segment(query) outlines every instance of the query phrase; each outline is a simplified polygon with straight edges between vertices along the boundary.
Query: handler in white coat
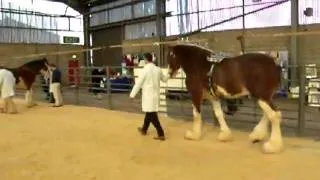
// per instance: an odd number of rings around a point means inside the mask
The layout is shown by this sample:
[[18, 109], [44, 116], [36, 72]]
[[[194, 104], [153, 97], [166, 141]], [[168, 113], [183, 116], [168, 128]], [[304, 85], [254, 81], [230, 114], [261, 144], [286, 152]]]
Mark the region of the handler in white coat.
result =
[[[4, 106], [2, 110], [3, 113], [13, 113], [11, 114], [17, 113], [17, 109], [15, 104], [13, 101], [13, 96], [15, 95], [15, 91], [16, 79], [13, 73], [10, 71], [6, 69], [0, 69], [0, 82], [1, 98], [2, 98], [4, 102]], [[11, 110], [9, 112], [9, 106], [11, 106]]]
[[151, 122], [157, 130], [158, 137], [155, 137], [155, 139], [160, 140], [165, 140], [165, 136], [159, 120], [157, 112], [158, 112], [160, 100], [160, 80], [166, 82], [169, 78], [169, 76], [164, 75], [160, 68], [156, 66], [153, 62], [153, 56], [149, 53], [145, 53], [144, 55], [146, 63], [139, 76], [137, 81], [134, 86], [130, 94], [130, 98], [134, 98], [142, 87], [142, 111], [146, 113], [143, 126], [138, 128], [142, 135], [146, 135], [148, 128]]

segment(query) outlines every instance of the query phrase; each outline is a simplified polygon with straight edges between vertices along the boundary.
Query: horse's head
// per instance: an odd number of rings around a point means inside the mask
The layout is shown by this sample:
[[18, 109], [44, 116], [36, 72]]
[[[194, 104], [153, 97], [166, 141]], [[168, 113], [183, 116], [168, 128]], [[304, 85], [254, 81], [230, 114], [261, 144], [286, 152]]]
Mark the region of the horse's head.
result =
[[175, 75], [180, 68], [181, 67], [181, 63], [179, 58], [176, 53], [175, 48], [171, 48], [170, 47], [169, 52], [167, 56], [168, 68], [168, 72], [171, 78]]

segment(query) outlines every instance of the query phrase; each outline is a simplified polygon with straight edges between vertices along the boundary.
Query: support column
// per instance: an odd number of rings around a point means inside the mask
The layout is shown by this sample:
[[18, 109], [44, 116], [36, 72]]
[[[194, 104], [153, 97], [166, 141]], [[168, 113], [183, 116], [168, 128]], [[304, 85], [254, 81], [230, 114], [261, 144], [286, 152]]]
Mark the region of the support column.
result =
[[241, 53], [244, 54], [245, 54], [245, 35], [246, 31], [245, 22], [245, 0], [242, 0], [242, 38], [243, 36], [242, 41], [240, 39], [241, 47]]
[[[165, 7], [166, 1], [164, 0], [157, 0], [156, 3], [156, 12], [157, 16], [156, 20], [157, 32], [157, 38], [159, 42], [163, 41], [165, 37], [166, 32], [165, 23], [165, 13], [166, 9]], [[158, 50], [158, 65], [160, 66], [164, 66], [165, 64], [165, 57], [164, 59], [165, 54], [164, 49], [164, 45], [160, 44]]]
[[[302, 59], [298, 60], [298, 45], [297, 41], [298, 37], [296, 36], [291, 36], [290, 41], [290, 53], [289, 57], [290, 57], [289, 61], [289, 65], [294, 66], [301, 65], [302, 63]], [[298, 30], [299, 25], [298, 6], [298, 1], [300, 0], [291, 0], [291, 32], [297, 32]], [[290, 80], [294, 81], [289, 84], [291, 84], [290, 87], [298, 85], [298, 81], [297, 83], [298, 78], [297, 69], [299, 68], [293, 67], [291, 68], [290, 69]]]
[[[90, 19], [88, 11], [86, 11], [83, 16], [83, 23], [84, 39], [84, 47], [86, 48], [90, 48], [90, 38], [89, 29], [90, 23]], [[84, 54], [85, 60], [84, 65], [87, 66], [91, 65], [90, 58], [90, 53], [89, 51], [85, 51]]]
[[[299, 52], [299, 37], [297, 36], [291, 36], [290, 43], [290, 59], [289, 64], [295, 66], [300, 66], [297, 68], [291, 68], [290, 79], [296, 82], [291, 82], [291, 86], [299, 86], [299, 109], [298, 116], [297, 131], [298, 135], [300, 135], [304, 133], [305, 125], [305, 95], [306, 97], [305, 88], [305, 73], [304, 60], [300, 59]], [[297, 32], [299, 27], [299, 18], [298, 14], [299, 0], [291, 0], [291, 32]]]

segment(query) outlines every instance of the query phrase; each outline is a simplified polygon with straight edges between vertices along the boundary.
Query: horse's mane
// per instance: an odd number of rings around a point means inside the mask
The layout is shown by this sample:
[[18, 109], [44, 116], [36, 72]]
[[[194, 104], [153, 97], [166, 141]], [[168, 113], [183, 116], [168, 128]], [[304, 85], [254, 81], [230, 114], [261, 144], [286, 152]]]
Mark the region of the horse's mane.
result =
[[186, 46], [191, 47], [198, 48], [207, 53], [214, 55], [220, 56], [224, 56], [225, 58], [229, 58], [233, 56], [229, 53], [225, 52], [220, 52], [222, 51], [218, 52], [214, 51], [213, 50], [203, 46], [196, 44], [188, 43], [186, 44], [177, 44], [180, 46]]
[[36, 59], [28, 62], [22, 65], [23, 66], [32, 66], [37, 64], [43, 61], [48, 61], [44, 58], [40, 58], [42, 59]]
[[199, 48], [203, 50], [208, 52], [209, 53], [214, 54], [216, 53], [212, 50], [203, 46], [202, 46], [195, 44], [190, 43], [184, 44], [186, 43], [182, 44], [178, 44], [178, 46], [183, 46], [194, 47]]

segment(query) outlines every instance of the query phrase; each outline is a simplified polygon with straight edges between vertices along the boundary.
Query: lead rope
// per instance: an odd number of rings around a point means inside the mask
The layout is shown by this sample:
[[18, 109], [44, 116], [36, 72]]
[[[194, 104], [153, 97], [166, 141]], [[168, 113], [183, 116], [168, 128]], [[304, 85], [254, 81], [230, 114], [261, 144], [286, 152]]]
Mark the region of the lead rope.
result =
[[225, 57], [224, 53], [214, 53], [216, 54], [211, 54], [208, 58], [207, 56], [207, 61], [211, 63], [210, 71], [207, 74], [207, 75], [209, 78], [209, 92], [212, 96], [216, 96], [215, 92], [213, 90], [213, 79], [212, 81], [213, 77], [213, 71], [215, 64], [216, 63], [220, 63]]
[[210, 70], [207, 74], [207, 75], [209, 78], [209, 92], [211, 96], [216, 96], [216, 95], [213, 90], [212, 88], [213, 86], [213, 80], [212, 82], [213, 72], [214, 64], [213, 62], [210, 68]]

